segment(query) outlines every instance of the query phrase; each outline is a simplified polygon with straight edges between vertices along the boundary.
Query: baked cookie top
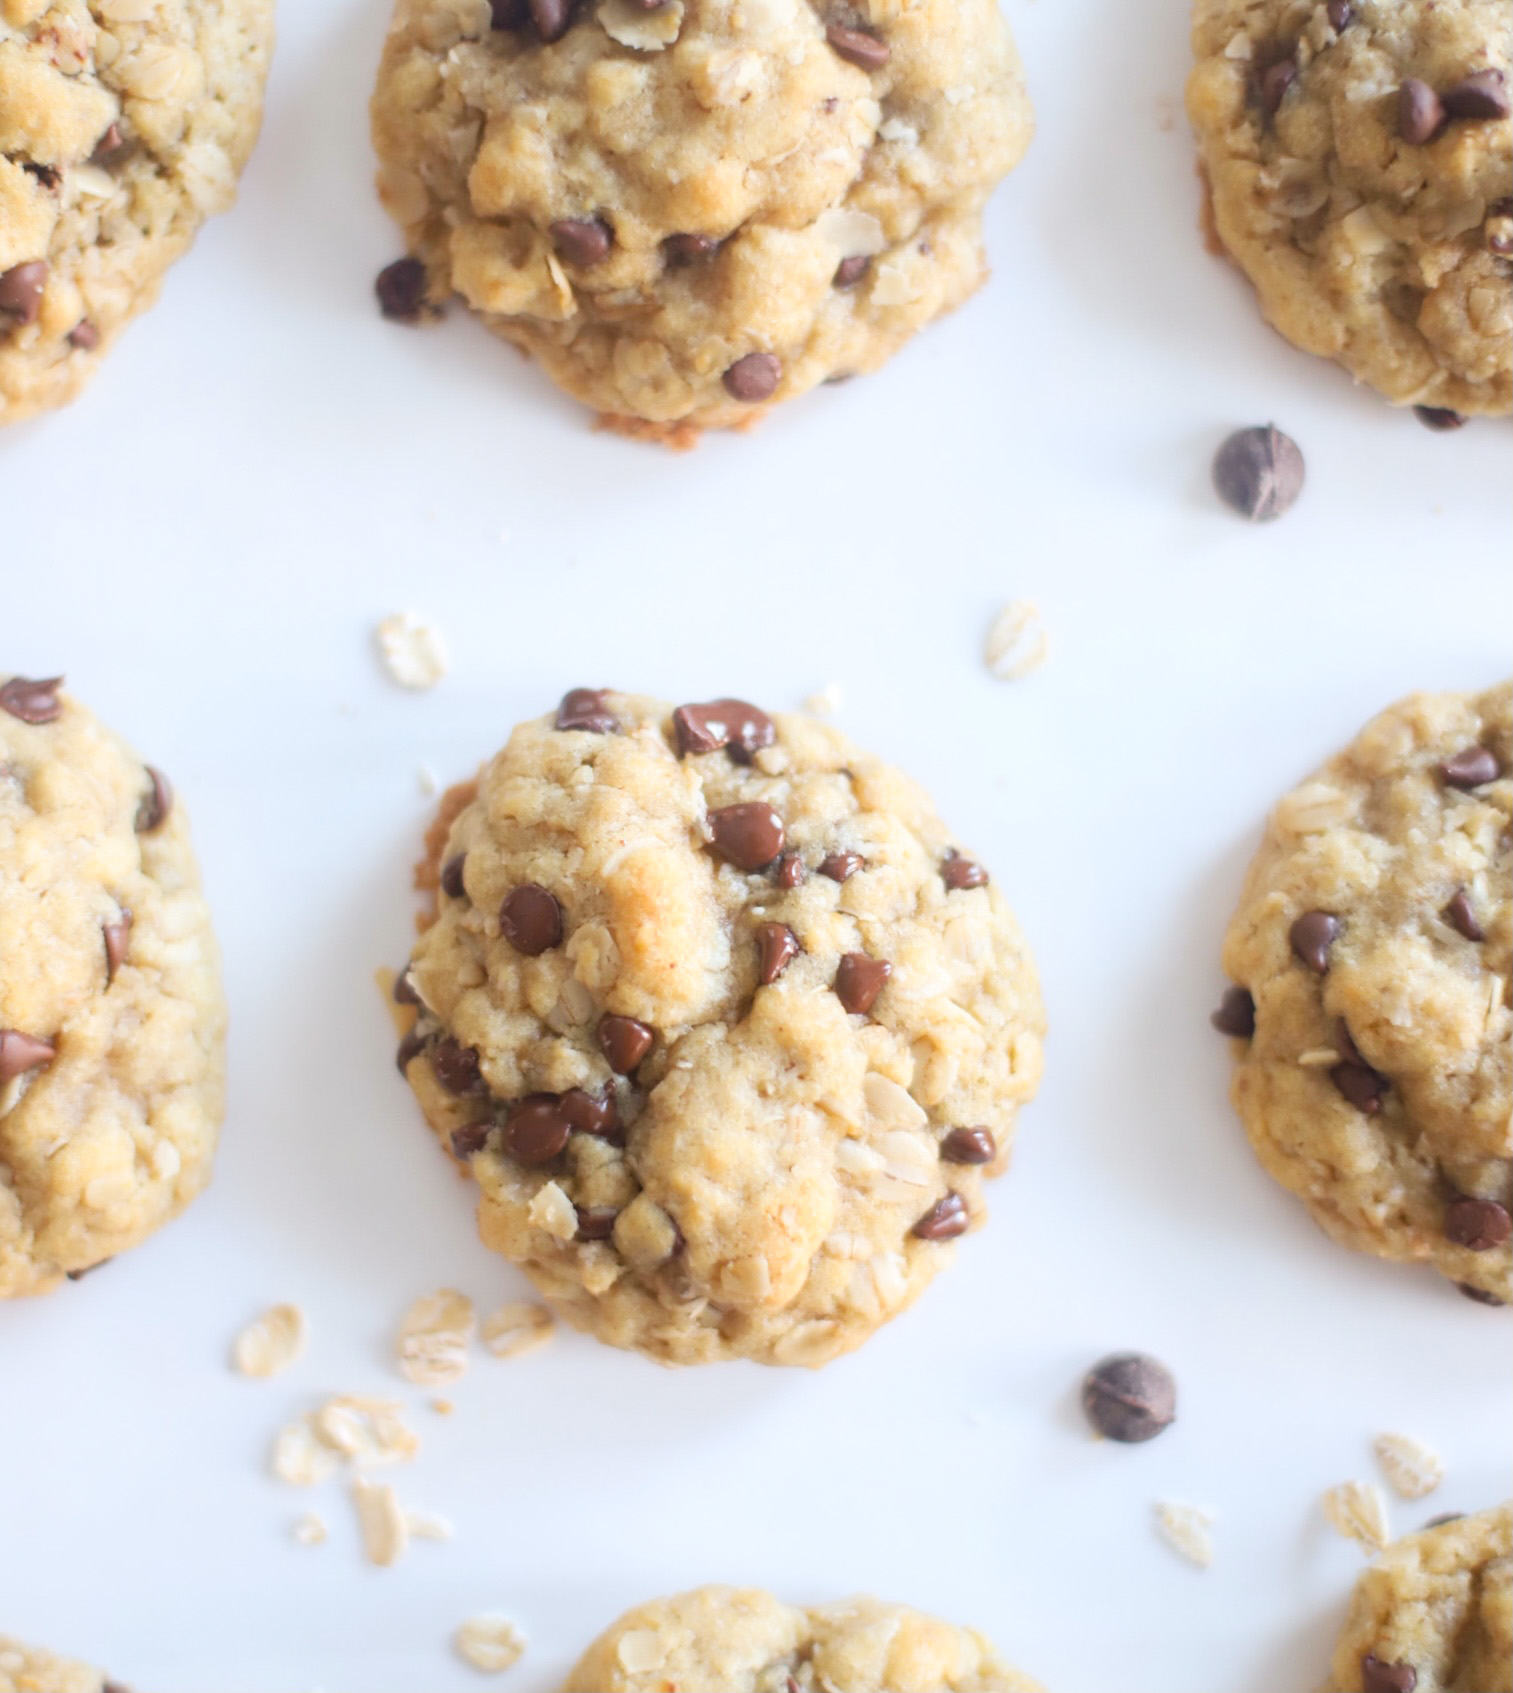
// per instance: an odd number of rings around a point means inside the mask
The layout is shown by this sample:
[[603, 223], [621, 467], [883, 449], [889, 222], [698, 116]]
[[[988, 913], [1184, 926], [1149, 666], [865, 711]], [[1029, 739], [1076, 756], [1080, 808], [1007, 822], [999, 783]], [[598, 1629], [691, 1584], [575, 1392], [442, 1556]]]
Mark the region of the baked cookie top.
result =
[[206, 217], [227, 207], [257, 131], [272, 38], [272, 0], [0, 0], [0, 425], [73, 398], [128, 319], [154, 299], [163, 271], [183, 252]]
[[699, 1688], [700, 1693], [1006, 1693], [1039, 1693], [1039, 1685], [1009, 1668], [982, 1635], [867, 1596], [809, 1609], [791, 1607], [760, 1590], [711, 1586], [635, 1608], [616, 1620], [583, 1655], [564, 1685], [563, 1693], [657, 1693], [669, 1687]]
[[1239, 1050], [1233, 1096], [1256, 1151], [1270, 1172], [1305, 1200], [1319, 1224], [1343, 1243], [1390, 1258], [1429, 1263], [1469, 1291], [1496, 1302], [1513, 1298], [1513, 1251], [1509, 1242], [1513, 1181], [1510, 987], [1513, 934], [1513, 683], [1475, 694], [1414, 695], [1375, 718], [1353, 744], [1277, 805], [1224, 944], [1224, 966], [1242, 990], [1216, 1019], [1232, 1034], [1254, 1028]]
[[1334, 359], [1396, 404], [1421, 404], [1468, 413], [1505, 413], [1513, 408], [1513, 150], [1507, 79], [1513, 46], [1512, 0], [1196, 0], [1188, 101], [1220, 239], [1256, 287], [1264, 313], [1284, 336], [1306, 350]]
[[1039, 1083], [1043, 1019], [1035, 970], [1007, 904], [979, 864], [960, 854], [920, 789], [829, 727], [729, 700], [679, 707], [612, 691], [574, 690], [554, 715], [519, 727], [436, 832], [440, 906], [396, 991], [420, 1010], [400, 1059], [431, 1123], [477, 1179], [484, 1240], [523, 1266], [575, 1324], [670, 1363], [734, 1357], [817, 1365], [851, 1348], [909, 1303], [950, 1255], [949, 1241], [982, 1219], [981, 1178], [1005, 1168], [1017, 1110]]
[[497, 331], [538, 357], [554, 381], [610, 419], [659, 427], [736, 425], [822, 381], [874, 369], [926, 322], [960, 303], [985, 277], [979, 217], [990, 190], [1023, 156], [1033, 125], [1019, 60], [994, 0], [867, 0], [848, 8], [804, 0], [667, 0], [649, 7], [637, 0], [398, 0], [371, 108], [382, 198], [425, 268], [424, 286], [433, 303], [457, 292]]
[[134, 1245], [181, 1209], [206, 1183], [223, 1110], [225, 1017], [216, 948], [192, 853], [187, 819], [161, 774], [145, 766], [83, 707], [59, 693], [60, 681], [13, 678], [0, 684], [0, 1297], [44, 1291]]
[[1357, 1581], [1347, 1621], [1333, 1656], [1329, 1693], [1513, 1693], [1513, 1507], [1504, 1506], [1475, 1515], [1459, 1517], [1394, 1543]]
[[67, 1660], [0, 1635], [0, 1693], [125, 1693], [125, 1691], [106, 1681], [99, 1672], [75, 1661]]

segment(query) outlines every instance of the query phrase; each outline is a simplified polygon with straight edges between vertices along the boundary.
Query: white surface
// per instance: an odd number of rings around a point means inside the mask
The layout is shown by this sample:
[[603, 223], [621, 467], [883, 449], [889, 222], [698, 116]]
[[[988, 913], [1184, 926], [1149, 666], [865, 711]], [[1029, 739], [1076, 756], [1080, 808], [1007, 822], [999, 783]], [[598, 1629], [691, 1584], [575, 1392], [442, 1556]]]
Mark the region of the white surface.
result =
[[[1221, 986], [1217, 946], [1263, 814], [1277, 794], [1404, 691], [1489, 684], [1507, 666], [1506, 429], [1490, 424], [1436, 437], [1273, 338], [1238, 282], [1199, 248], [1191, 148], [1174, 110], [1186, 64], [1183, 8], [1017, 0], [1012, 9], [1041, 118], [1031, 158], [993, 204], [989, 290], [875, 378], [808, 398], [756, 431], [678, 456], [609, 439], [461, 314], [433, 333], [381, 323], [370, 280], [398, 246], [370, 195], [364, 105], [384, 21], [382, 0], [286, 0], [266, 130], [238, 211], [212, 227], [79, 404], [0, 441], [5, 666], [69, 681], [175, 780], [190, 807], [226, 954], [233, 1027], [231, 1112], [215, 1188], [180, 1224], [82, 1285], [0, 1311], [0, 1628], [96, 1659], [153, 1693], [434, 1693], [492, 1685], [448, 1655], [450, 1631], [481, 1608], [517, 1615], [533, 1648], [500, 1686], [541, 1693], [622, 1606], [702, 1580], [750, 1580], [802, 1599], [867, 1589], [979, 1624], [1057, 1693], [1277, 1693], [1316, 1686], [1360, 1553], [1321, 1524], [1322, 1488], [1372, 1471], [1370, 1437], [1397, 1428], [1433, 1442], [1450, 1463], [1442, 1491], [1393, 1513], [1400, 1528], [1508, 1493], [1509, 1323], [1437, 1281], [1334, 1248], [1255, 1166], [1225, 1099], [1228, 1054], [1205, 1020]], [[677, 699], [732, 692], [785, 708], [831, 679], [845, 686], [844, 727], [920, 776], [1012, 897], [1040, 959], [1052, 1025], [1046, 1078], [984, 1232], [906, 1318], [818, 1376], [735, 1365], [673, 1374], [573, 1336], [518, 1364], [479, 1358], [449, 1420], [417, 1408], [423, 1455], [393, 1477], [405, 1502], [447, 1512], [459, 1533], [386, 1572], [360, 1564], [348, 1500], [285, 1490], [266, 1475], [267, 1445], [285, 1418], [325, 1391], [380, 1389], [425, 1406], [387, 1362], [392, 1329], [412, 1296], [452, 1282], [487, 1304], [524, 1286], [475, 1242], [468, 1189], [443, 1166], [392, 1066], [393, 1038], [370, 973], [405, 953], [424, 764], [455, 780], [571, 684], [608, 681]], [[1137, 1344], [1166, 1357], [1180, 1377], [1181, 1422], [1143, 1450], [1094, 1446], [1074, 1410], [1077, 1377], [1103, 1351]], [[1215, 505], [1206, 462], [1228, 428], [1272, 416], [1308, 454], [1308, 492], [1281, 525], [1252, 531]], [[271, 1385], [233, 1378], [225, 1354], [241, 1322], [278, 1298], [301, 1301], [315, 1326], [306, 1362]], [[380, 673], [371, 628], [407, 608], [442, 628], [454, 667], [434, 694], [405, 695]], [[994, 684], [979, 661], [986, 623], [1008, 596], [1038, 600], [1053, 637], [1050, 665], [1020, 684]], [[1157, 1498], [1191, 1500], [1218, 1512], [1215, 1567], [1185, 1568], [1152, 1533]], [[333, 1524], [328, 1546], [298, 1548], [290, 1527], [312, 1505]]]

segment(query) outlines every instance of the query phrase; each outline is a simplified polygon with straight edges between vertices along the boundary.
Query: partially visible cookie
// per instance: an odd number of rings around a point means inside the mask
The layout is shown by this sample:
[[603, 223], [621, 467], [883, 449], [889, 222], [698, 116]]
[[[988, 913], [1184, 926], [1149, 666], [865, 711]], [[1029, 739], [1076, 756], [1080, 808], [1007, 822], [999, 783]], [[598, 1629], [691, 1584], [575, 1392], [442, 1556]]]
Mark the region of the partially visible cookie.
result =
[[216, 948], [190, 842], [187, 819], [166, 781], [51, 681], [0, 681], [0, 1297], [43, 1292], [138, 1243], [177, 1213], [206, 1186], [223, 1111], [225, 1015]]
[[79, 1662], [63, 1659], [40, 1649], [29, 1647], [0, 1634], [0, 1693], [125, 1693], [124, 1689], [108, 1681], [97, 1671]]
[[976, 1631], [953, 1626], [904, 1607], [864, 1597], [807, 1609], [788, 1606], [760, 1590], [711, 1586], [637, 1607], [621, 1617], [594, 1642], [572, 1671], [561, 1693], [661, 1693], [670, 1688], [698, 1689], [698, 1693], [1040, 1693], [1039, 1685], [1008, 1667], [988, 1640]]
[[1459, 1517], [1394, 1543], [1357, 1581], [1347, 1622], [1335, 1650], [1327, 1693], [1513, 1693], [1513, 1507], [1505, 1506], [1474, 1515]]
[[204, 219], [228, 206], [256, 135], [272, 41], [272, 0], [0, 0], [0, 425], [74, 398], [127, 321], [154, 300], [165, 269], [186, 250]]
[[1414, 695], [1383, 713], [1344, 751], [1276, 806], [1226, 938], [1223, 965], [1235, 984], [1215, 1024], [1238, 1037], [1233, 1099], [1262, 1164], [1305, 1202], [1322, 1228], [1347, 1245], [1388, 1258], [1428, 1264], [1490, 1304], [1513, 1300], [1513, 1019], [1509, 1007], [1513, 961], [1513, 683], [1478, 694]]
[[1255, 286], [1266, 318], [1296, 346], [1336, 361], [1392, 401], [1472, 414], [1513, 410], [1513, 129], [1509, 122], [1508, 78], [1513, 48], [1512, 0], [1196, 0], [1193, 35], [1196, 62], [1187, 93], [1218, 238]]

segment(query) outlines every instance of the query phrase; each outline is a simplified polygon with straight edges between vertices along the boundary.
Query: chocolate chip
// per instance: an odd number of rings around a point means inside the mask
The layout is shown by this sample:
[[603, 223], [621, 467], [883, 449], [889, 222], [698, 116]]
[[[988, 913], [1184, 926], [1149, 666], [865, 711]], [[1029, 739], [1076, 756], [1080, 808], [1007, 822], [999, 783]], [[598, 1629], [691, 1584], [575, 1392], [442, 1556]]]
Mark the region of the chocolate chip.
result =
[[556, 42], [565, 34], [572, 20], [573, 5], [572, 0], [528, 0], [530, 14], [541, 40], [548, 44]]
[[888, 43], [865, 31], [833, 23], [826, 28], [827, 41], [838, 56], [866, 71], [876, 71], [888, 63], [891, 53]]
[[1513, 1235], [1513, 1217], [1505, 1206], [1494, 1200], [1461, 1195], [1450, 1202], [1445, 1210], [1444, 1231], [1447, 1239], [1458, 1246], [1477, 1252], [1492, 1250], [1502, 1245]]
[[1413, 1693], [1418, 1684], [1418, 1673], [1415, 1667], [1403, 1662], [1385, 1662], [1372, 1653], [1367, 1653], [1362, 1660], [1361, 1666], [1363, 1693]]
[[706, 257], [718, 249], [720, 243], [715, 237], [695, 233], [677, 233], [666, 238], [662, 244], [669, 263], [676, 265], [687, 265]]
[[1414, 405], [1413, 411], [1418, 420], [1427, 428], [1436, 432], [1448, 432], [1458, 430], [1466, 424], [1468, 418], [1452, 409], [1422, 405]]
[[572, 1088], [559, 1096], [560, 1108], [571, 1129], [575, 1131], [606, 1138], [616, 1137], [621, 1127], [618, 1106], [612, 1089], [608, 1089], [601, 1095], [592, 1094], [582, 1088]]
[[1253, 997], [1248, 989], [1236, 986], [1226, 990], [1217, 1009], [1211, 1013], [1210, 1023], [1218, 1031], [1229, 1036], [1248, 1039], [1255, 1033], [1255, 1005]]
[[864, 255], [852, 255], [841, 260], [832, 279], [833, 286], [838, 289], [848, 289], [857, 285], [870, 269], [871, 257]]
[[1325, 911], [1313, 910], [1300, 915], [1290, 927], [1289, 934], [1291, 948], [1296, 957], [1317, 974], [1325, 974], [1329, 967], [1330, 951], [1341, 931], [1342, 926], [1338, 917]]
[[792, 889], [802, 884], [806, 876], [805, 867], [798, 853], [785, 853], [779, 861], [776, 877], [779, 888]]
[[778, 814], [765, 802], [749, 802], [718, 808], [707, 815], [715, 849], [736, 868], [745, 871], [759, 870], [771, 862], [781, 853], [784, 843], [784, 826]]
[[1353, 1106], [1369, 1117], [1380, 1112], [1388, 1083], [1387, 1079], [1368, 1065], [1356, 1060], [1348, 1059], [1331, 1067], [1328, 1075], [1338, 1092]]
[[1403, 140], [1414, 145], [1426, 144], [1438, 133], [1445, 120], [1445, 109], [1439, 97], [1427, 83], [1417, 78], [1408, 78], [1401, 84], [1398, 95], [1398, 133]]
[[1510, 106], [1505, 75], [1501, 69], [1489, 68], [1472, 74], [1446, 91], [1441, 98], [1444, 111], [1450, 118], [1469, 120], [1498, 120], [1509, 116]]
[[34, 323], [39, 315], [48, 273], [48, 264], [43, 261], [28, 261], [0, 273], [0, 318], [9, 318], [14, 325], [28, 325]]
[[440, 1084], [453, 1094], [464, 1094], [478, 1091], [482, 1084], [479, 1055], [476, 1049], [463, 1045], [452, 1036], [445, 1036], [437, 1042], [431, 1053], [432, 1068]]
[[67, 337], [68, 342], [74, 349], [87, 351], [93, 350], [98, 346], [101, 339], [100, 330], [90, 321], [84, 318], [69, 333]]
[[574, 730], [603, 734], [619, 733], [621, 723], [606, 704], [607, 689], [576, 688], [567, 692], [559, 704], [554, 725], [560, 731]]
[[427, 277], [424, 265], [418, 258], [406, 257], [395, 261], [383, 268], [375, 278], [375, 291], [382, 315], [389, 320], [412, 323], [418, 321], [423, 314], [427, 298]]
[[997, 1154], [996, 1138], [987, 1127], [958, 1127], [950, 1130], [943, 1138], [940, 1145], [940, 1156], [945, 1162], [973, 1166], [990, 1163]]
[[1305, 478], [1305, 461], [1296, 443], [1273, 424], [1238, 429], [1221, 444], [1212, 463], [1212, 479], [1216, 492], [1229, 507], [1251, 522], [1274, 521], [1291, 508], [1301, 493]]
[[454, 1156], [461, 1161], [468, 1161], [483, 1150], [495, 1126], [491, 1120], [480, 1120], [466, 1125], [454, 1131], [451, 1137], [451, 1148]]
[[1295, 59], [1290, 57], [1272, 63], [1260, 76], [1259, 89], [1262, 106], [1268, 114], [1274, 114], [1278, 111], [1288, 89], [1296, 81], [1298, 69]]
[[56, 1054], [56, 1047], [51, 1041], [11, 1029], [0, 1029], [0, 1084], [50, 1062]]
[[1337, 34], [1342, 32], [1354, 18], [1354, 6], [1347, 0], [1327, 0], [1326, 13], [1329, 24]]
[[539, 1094], [525, 1097], [511, 1105], [504, 1124], [503, 1141], [506, 1152], [519, 1163], [532, 1166], [548, 1164], [560, 1155], [568, 1144], [572, 1126], [557, 1095]]
[[523, 26], [530, 15], [525, 0], [491, 0], [491, 27], [496, 30], [515, 29]]
[[1502, 773], [1502, 765], [1494, 753], [1483, 746], [1473, 745], [1459, 751], [1439, 766], [1440, 774], [1447, 785], [1462, 790], [1471, 790], [1496, 780]]
[[461, 899], [466, 897], [464, 878], [466, 854], [457, 854], [444, 862], [440, 875], [440, 885], [443, 892], [452, 898]]
[[557, 253], [566, 262], [582, 268], [590, 268], [604, 262], [609, 256], [614, 235], [609, 225], [598, 218], [556, 220], [548, 226]]
[[781, 379], [782, 369], [780, 362], [773, 354], [762, 352], [752, 352], [735, 361], [724, 373], [723, 382], [725, 389], [734, 399], [746, 403], [756, 403], [769, 398], [775, 391]]
[[759, 949], [759, 979], [762, 985], [770, 985], [777, 980], [792, 960], [802, 949], [791, 927], [778, 922], [765, 922], [757, 927], [756, 936]]
[[838, 883], [843, 883], [859, 870], [865, 867], [866, 860], [857, 853], [847, 850], [843, 850], [828, 855], [819, 866], [818, 873]]
[[1485, 933], [1478, 919], [1467, 889], [1461, 886], [1455, 893], [1444, 908], [1442, 914], [1445, 920], [1470, 942], [1482, 942], [1485, 938]]
[[162, 826], [172, 812], [174, 801], [173, 789], [165, 775], [153, 766], [143, 766], [149, 781], [149, 789], [140, 802], [135, 820], [135, 831], [140, 834], [153, 833]]
[[966, 1203], [960, 1195], [950, 1191], [932, 1206], [913, 1226], [912, 1233], [918, 1238], [934, 1241], [947, 1240], [967, 1232], [971, 1219]]
[[1081, 1402], [1088, 1420], [1098, 1432], [1109, 1439], [1128, 1444], [1142, 1443], [1156, 1437], [1176, 1419], [1176, 1389], [1174, 1379], [1164, 1365], [1152, 1357], [1138, 1353], [1122, 1353], [1106, 1357], [1092, 1367], [1082, 1381]]
[[540, 884], [528, 883], [511, 890], [502, 903], [499, 915], [501, 933], [517, 952], [534, 957], [559, 944], [563, 936], [562, 910], [556, 898]]
[[0, 687], [0, 709], [23, 722], [35, 726], [54, 722], [61, 713], [62, 707], [56, 691], [65, 683], [62, 676], [39, 680], [17, 677], [12, 678]]
[[757, 751], [773, 744], [776, 738], [775, 725], [768, 715], [750, 703], [735, 699], [720, 699], [711, 702], [679, 706], [673, 713], [674, 734], [680, 756], [701, 755], [725, 748], [736, 763], [749, 764]]
[[98, 167], [107, 168], [120, 162], [135, 150], [135, 143], [126, 138], [117, 122], [112, 122], [96, 144], [87, 162]]
[[1501, 1308], [1507, 1304], [1506, 1300], [1491, 1292], [1466, 1283], [1456, 1283], [1459, 1292], [1473, 1301], [1484, 1305]]
[[408, 966], [395, 977], [392, 992], [392, 998], [396, 1004], [408, 1006], [419, 1006], [422, 1002], [416, 989]]
[[409, 1065], [426, 1047], [426, 1037], [413, 1027], [402, 1039], [397, 1050], [396, 1059], [397, 1067], [402, 1075], [406, 1073]]
[[955, 849], [948, 849], [941, 865], [941, 874], [947, 888], [953, 891], [977, 888], [986, 885], [989, 880], [988, 872], [979, 864], [963, 856]]
[[870, 1011], [892, 971], [891, 963], [874, 959], [863, 953], [853, 952], [841, 956], [833, 989], [848, 1013], [865, 1015]]
[[601, 1241], [611, 1237], [619, 1213], [616, 1208], [607, 1206], [576, 1207], [578, 1238], [588, 1241]]
[[103, 937], [106, 957], [107, 985], [111, 982], [126, 959], [133, 917], [129, 909], [123, 908], [117, 921], [103, 925]]
[[611, 1069], [617, 1074], [630, 1075], [644, 1059], [654, 1043], [654, 1030], [643, 1022], [631, 1017], [607, 1013], [599, 1022], [597, 1036], [599, 1047]]
[[22, 161], [21, 168], [33, 177], [47, 192], [55, 192], [62, 184], [62, 172], [56, 167], [28, 160]]

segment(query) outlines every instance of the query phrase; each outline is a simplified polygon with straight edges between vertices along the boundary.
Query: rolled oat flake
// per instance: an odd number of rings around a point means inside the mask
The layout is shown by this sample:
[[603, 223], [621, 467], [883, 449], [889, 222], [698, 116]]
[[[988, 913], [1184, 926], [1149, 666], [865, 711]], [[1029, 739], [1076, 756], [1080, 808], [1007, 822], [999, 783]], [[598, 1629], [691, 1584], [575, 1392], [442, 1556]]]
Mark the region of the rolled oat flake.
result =
[[1154, 1438], [1175, 1421], [1176, 1385], [1170, 1372], [1158, 1360], [1138, 1352], [1110, 1355], [1094, 1365], [1083, 1379], [1081, 1395], [1084, 1412], [1099, 1434], [1122, 1443], [1141, 1443]]
[[1241, 516], [1252, 522], [1273, 521], [1292, 507], [1301, 492], [1306, 472], [1303, 457], [1296, 443], [1273, 424], [1242, 429], [1230, 435], [1219, 447], [1212, 465], [1213, 484], [1221, 499]]

